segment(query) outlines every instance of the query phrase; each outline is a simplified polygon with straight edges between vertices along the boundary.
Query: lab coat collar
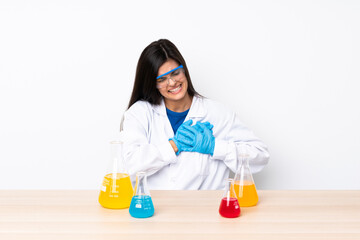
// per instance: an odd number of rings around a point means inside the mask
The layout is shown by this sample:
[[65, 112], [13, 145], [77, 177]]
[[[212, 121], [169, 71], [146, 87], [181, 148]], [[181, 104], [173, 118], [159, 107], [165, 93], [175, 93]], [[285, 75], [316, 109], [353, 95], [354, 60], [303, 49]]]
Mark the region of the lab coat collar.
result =
[[[192, 102], [187, 118], [189, 118], [204, 117], [206, 114], [206, 110], [203, 105], [203, 97], [194, 96]], [[167, 116], [166, 111], [166, 109], [164, 99], [162, 99], [160, 105], [152, 105], [154, 111], [159, 114], [162, 115]]]
[[202, 97], [194, 96], [192, 102], [189, 112], [187, 117], [191, 118], [195, 118], [197, 117], [201, 118], [205, 116], [206, 114], [206, 110], [204, 106], [204, 98]]

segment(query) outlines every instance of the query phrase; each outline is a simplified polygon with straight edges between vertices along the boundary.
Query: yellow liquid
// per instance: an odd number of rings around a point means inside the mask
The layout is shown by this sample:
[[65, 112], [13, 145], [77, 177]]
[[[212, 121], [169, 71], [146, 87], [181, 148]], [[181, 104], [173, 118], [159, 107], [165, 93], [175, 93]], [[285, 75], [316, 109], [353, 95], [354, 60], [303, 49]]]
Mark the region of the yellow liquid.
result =
[[128, 174], [119, 173], [115, 174], [110, 173], [105, 176], [101, 188], [99, 198], [99, 202], [103, 207], [108, 208], [114, 209], [129, 208], [133, 194], [133, 190], [130, 178]]
[[245, 207], [254, 206], [257, 204], [258, 200], [258, 196], [255, 185], [253, 182], [244, 182], [243, 186], [242, 184], [241, 186], [237, 180], [234, 184], [234, 187], [236, 195], [237, 196], [240, 207]]

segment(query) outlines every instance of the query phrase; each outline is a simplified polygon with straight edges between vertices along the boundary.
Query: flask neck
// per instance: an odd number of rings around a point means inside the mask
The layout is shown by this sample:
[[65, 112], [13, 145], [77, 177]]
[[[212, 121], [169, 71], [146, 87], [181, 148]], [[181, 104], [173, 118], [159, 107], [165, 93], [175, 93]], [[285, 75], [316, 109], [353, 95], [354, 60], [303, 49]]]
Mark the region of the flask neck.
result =
[[110, 162], [108, 168], [108, 172], [115, 173], [127, 173], [127, 172], [124, 166], [123, 155], [122, 156], [123, 150], [123, 143], [119, 141], [114, 141], [110, 142]]
[[238, 167], [238, 171], [240, 171], [242, 167], [243, 168], [247, 168], [249, 167], [249, 163], [248, 160], [250, 156], [248, 152], [248, 149], [246, 145], [244, 144], [237, 144], [236, 149], [237, 147], [237, 153]]
[[235, 191], [234, 190], [234, 186], [233, 184], [234, 182], [232, 178], [228, 178], [227, 180], [226, 178], [226, 182], [224, 196], [222, 196], [228, 198], [232, 198], [236, 197]]
[[245, 171], [245, 170], [249, 169], [249, 163], [248, 158], [249, 160], [249, 155], [245, 154], [238, 154], [238, 164], [239, 164], [237, 169], [237, 173], [240, 173]]
[[241, 161], [241, 165], [245, 167], [248, 167], [249, 165], [249, 160], [248, 162], [249, 156], [248, 154], [241, 154], [240, 157]]
[[250, 168], [248, 158], [249, 160], [249, 155], [240, 154], [238, 157], [240, 163], [237, 171], [235, 175], [235, 184], [240, 185], [250, 185], [254, 183], [254, 182]]
[[150, 195], [150, 193], [147, 186], [147, 177], [145, 172], [138, 172], [136, 175], [135, 196], [136, 195]]

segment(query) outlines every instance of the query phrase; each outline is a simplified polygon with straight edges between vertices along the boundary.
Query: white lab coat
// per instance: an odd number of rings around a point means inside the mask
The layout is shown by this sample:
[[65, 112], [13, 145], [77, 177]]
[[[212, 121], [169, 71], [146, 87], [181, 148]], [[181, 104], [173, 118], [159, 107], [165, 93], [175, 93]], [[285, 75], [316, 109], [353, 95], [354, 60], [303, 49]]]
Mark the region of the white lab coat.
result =
[[252, 173], [259, 172], [267, 163], [269, 158], [269, 154], [265, 145], [246, 127], [242, 124], [236, 114], [231, 111], [224, 106], [212, 100], [194, 96], [192, 102], [191, 106], [185, 121], [192, 119], [194, 124], [198, 121], [204, 122], [207, 121], [214, 125], [213, 132], [215, 139], [215, 146], [213, 156], [194, 152], [181, 152], [177, 157], [168, 140], [175, 135], [167, 116], [164, 101], [159, 105], [152, 105], [145, 101], [139, 101], [132, 105], [124, 114], [123, 130], [122, 134], [124, 142], [124, 154], [125, 162], [133, 182], [137, 171], [145, 171], [148, 176], [148, 185], [150, 189], [173, 190], [208, 190], [223, 189], [225, 185], [224, 179], [229, 177], [230, 170], [235, 172], [239, 165], [236, 156], [236, 143], [243, 143], [246, 147], [251, 156], [249, 162]]

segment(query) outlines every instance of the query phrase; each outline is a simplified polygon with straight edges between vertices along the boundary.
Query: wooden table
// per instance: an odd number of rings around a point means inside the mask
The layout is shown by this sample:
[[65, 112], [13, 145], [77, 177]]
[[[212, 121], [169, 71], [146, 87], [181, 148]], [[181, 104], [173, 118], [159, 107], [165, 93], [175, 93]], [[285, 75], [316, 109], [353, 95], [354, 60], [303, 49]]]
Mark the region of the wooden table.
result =
[[112, 210], [101, 207], [97, 201], [99, 191], [35, 191], [1, 190], [0, 195], [0, 240], [14, 239], [19, 240], [25, 239], [48, 240], [64, 239], [85, 240], [100, 239], [108, 240], [133, 239], [223, 239], [328, 239], [360, 239], [360, 191], [258, 191], [260, 201], [256, 207], [241, 208], [241, 217], [234, 219], [222, 218], [218, 213], [218, 208], [223, 191], [151, 191], [155, 209], [155, 216], [145, 219], [136, 219], [129, 216], [128, 209], [122, 210]]

